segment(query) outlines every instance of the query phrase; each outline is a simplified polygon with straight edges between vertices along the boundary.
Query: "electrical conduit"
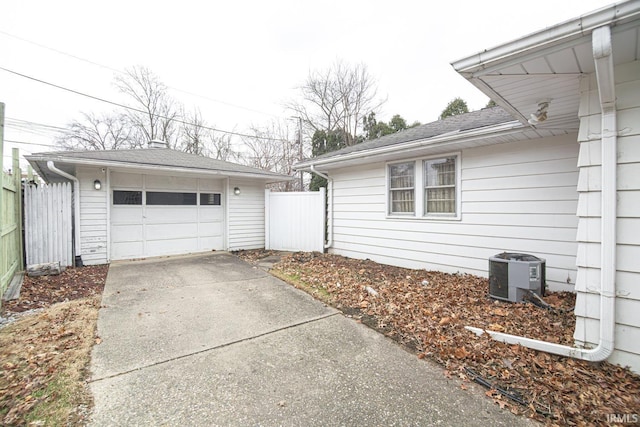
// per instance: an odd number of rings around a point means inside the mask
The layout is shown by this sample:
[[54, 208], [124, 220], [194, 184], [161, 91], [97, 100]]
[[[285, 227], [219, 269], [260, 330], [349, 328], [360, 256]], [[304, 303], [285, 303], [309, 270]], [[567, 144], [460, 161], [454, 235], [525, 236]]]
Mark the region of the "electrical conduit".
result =
[[615, 102], [615, 85], [610, 26], [604, 26], [594, 30], [592, 34], [593, 55], [596, 67], [596, 77], [600, 100], [602, 118], [601, 129], [601, 184], [601, 260], [600, 279], [601, 283], [600, 298], [600, 334], [598, 346], [591, 349], [581, 349], [553, 343], [471, 327], [466, 328], [479, 335], [486, 332], [495, 340], [511, 344], [519, 344], [525, 347], [554, 354], [595, 362], [605, 360], [612, 354], [614, 347], [615, 321], [615, 300], [616, 248], [617, 184], [616, 180], [617, 164], [617, 116]]

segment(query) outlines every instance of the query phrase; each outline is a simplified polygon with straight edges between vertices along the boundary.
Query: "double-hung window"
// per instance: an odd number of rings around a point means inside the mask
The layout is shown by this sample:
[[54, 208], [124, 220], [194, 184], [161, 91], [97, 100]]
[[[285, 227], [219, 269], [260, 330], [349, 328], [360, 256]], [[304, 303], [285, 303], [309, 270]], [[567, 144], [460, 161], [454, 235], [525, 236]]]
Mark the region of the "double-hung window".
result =
[[424, 196], [424, 214], [456, 214], [456, 157], [449, 157], [445, 158], [424, 160], [425, 191]]
[[391, 214], [405, 214], [409, 213], [413, 214], [415, 211], [415, 162], [408, 162], [389, 165], [389, 205]]
[[431, 219], [460, 219], [460, 173], [459, 154], [442, 156], [387, 164], [388, 216], [408, 217]]

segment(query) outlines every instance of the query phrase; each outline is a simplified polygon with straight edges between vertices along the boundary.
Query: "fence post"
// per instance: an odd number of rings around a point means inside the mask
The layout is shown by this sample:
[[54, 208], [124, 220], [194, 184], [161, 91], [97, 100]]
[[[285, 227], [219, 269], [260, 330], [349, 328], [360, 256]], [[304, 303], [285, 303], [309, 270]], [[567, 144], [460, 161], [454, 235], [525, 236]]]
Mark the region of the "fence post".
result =
[[270, 197], [271, 193], [269, 189], [265, 189], [265, 195], [264, 199], [265, 207], [265, 250], [271, 249], [270, 236]]
[[22, 220], [23, 216], [22, 203], [23, 196], [22, 195], [22, 174], [19, 163], [19, 152], [18, 148], [12, 148], [12, 161], [13, 159], [12, 171], [14, 175], [15, 189], [16, 187], [15, 198], [15, 221], [17, 229], [17, 247], [19, 252], [18, 261], [18, 271], [22, 271], [24, 267], [23, 236], [23, 227]]

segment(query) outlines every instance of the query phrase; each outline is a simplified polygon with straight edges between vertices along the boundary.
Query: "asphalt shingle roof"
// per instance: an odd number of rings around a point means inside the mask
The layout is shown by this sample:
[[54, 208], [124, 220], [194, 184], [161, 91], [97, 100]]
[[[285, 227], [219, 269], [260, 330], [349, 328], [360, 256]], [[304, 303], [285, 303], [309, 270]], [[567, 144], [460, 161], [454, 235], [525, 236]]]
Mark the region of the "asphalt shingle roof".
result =
[[316, 159], [325, 159], [337, 156], [389, 146], [415, 141], [422, 140], [457, 131], [461, 132], [514, 121], [515, 119], [507, 111], [497, 106], [454, 116], [384, 136], [332, 152], [321, 155], [307, 161], [312, 162]]
[[43, 157], [65, 159], [83, 159], [97, 161], [114, 162], [130, 164], [150, 165], [162, 167], [173, 167], [195, 169], [214, 170], [224, 172], [258, 174], [266, 176], [281, 177], [282, 175], [272, 172], [224, 161], [165, 148], [148, 148], [143, 149], [100, 150], [96, 151], [65, 151], [34, 153], [26, 158]]

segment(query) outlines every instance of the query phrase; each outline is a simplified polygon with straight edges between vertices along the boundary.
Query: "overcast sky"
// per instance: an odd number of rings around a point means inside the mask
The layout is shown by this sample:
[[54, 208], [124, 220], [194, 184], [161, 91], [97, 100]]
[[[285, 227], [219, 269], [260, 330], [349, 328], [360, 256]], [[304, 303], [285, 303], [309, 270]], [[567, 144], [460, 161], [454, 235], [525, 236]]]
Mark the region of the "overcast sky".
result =
[[[462, 96], [472, 110], [484, 107], [488, 99], [452, 69], [450, 62], [613, 3], [607, 0], [540, 0], [530, 1], [466, 0], [433, 2], [425, 0], [334, 0], [315, 1], [293, 0], [166, 1], [112, 0], [104, 2], [57, 0], [23, 0], [4, 3], [0, 25], [0, 67], [90, 95], [119, 102], [124, 100], [112, 85], [115, 72], [138, 64], [150, 68], [172, 91], [172, 95], [189, 108], [198, 107], [209, 124], [223, 130], [246, 132], [248, 127], [291, 116], [282, 105], [297, 95], [296, 88], [304, 81], [310, 70], [329, 68], [338, 58], [351, 64], [364, 63], [377, 81], [379, 97], [388, 99], [377, 118], [387, 121], [395, 113], [409, 121], [433, 122], [451, 99]], [[0, 70], [0, 102], [6, 103], [5, 167], [12, 147], [19, 147], [22, 155], [52, 149], [38, 144], [52, 144], [55, 133], [16, 125], [15, 119], [60, 127], [79, 117], [80, 112], [109, 112], [115, 107]], [[20, 145], [10, 141], [30, 142]]]

